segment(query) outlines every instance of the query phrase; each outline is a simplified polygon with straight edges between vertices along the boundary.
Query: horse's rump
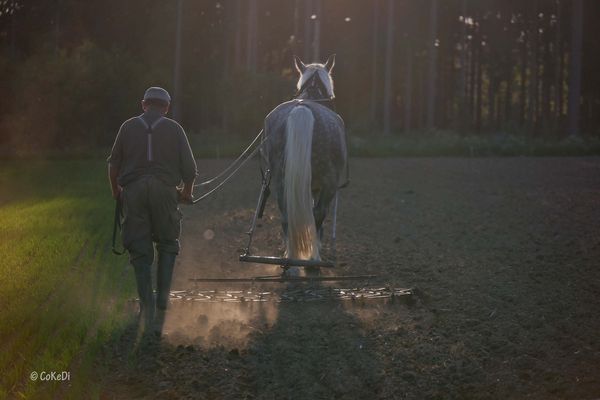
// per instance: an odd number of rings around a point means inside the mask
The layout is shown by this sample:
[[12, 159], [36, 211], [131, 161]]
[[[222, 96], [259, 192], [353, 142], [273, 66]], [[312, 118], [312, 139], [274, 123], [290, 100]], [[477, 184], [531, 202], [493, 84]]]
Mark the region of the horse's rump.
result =
[[314, 132], [312, 142], [312, 158], [313, 184], [319, 184], [323, 178], [333, 179], [332, 173], [338, 185], [347, 160], [347, 148], [343, 121], [339, 115], [330, 109], [316, 102], [310, 101], [292, 100], [281, 104], [265, 117], [265, 131], [264, 158], [274, 175], [274, 180], [282, 166], [286, 141], [286, 125], [288, 116], [294, 107], [301, 105], [310, 108], [314, 118]]

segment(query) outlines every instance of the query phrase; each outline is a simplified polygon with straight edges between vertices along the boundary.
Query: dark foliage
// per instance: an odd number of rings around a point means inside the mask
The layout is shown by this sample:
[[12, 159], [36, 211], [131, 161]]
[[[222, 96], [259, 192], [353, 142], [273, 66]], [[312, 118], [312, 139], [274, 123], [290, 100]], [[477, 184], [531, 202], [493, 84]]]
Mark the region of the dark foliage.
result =
[[[495, 132], [560, 137], [568, 131], [596, 135], [600, 127], [600, 60], [593, 18], [600, 14], [600, 3], [594, 0], [535, 0], [524, 2], [509, 0], [380, 0], [376, 1], [348, 0], [238, 0], [122, 1], [82, 2], [74, 0], [0, 0], [0, 66], [2, 94], [0, 98], [0, 142], [6, 152], [108, 145], [122, 121], [140, 111], [139, 102], [146, 87], [159, 84], [174, 94], [184, 126], [191, 132], [216, 131], [241, 137], [254, 136], [268, 110], [293, 94], [296, 77], [291, 58], [296, 53], [309, 62], [336, 53], [338, 62], [334, 71], [338, 110], [346, 117], [348, 128], [358, 133], [381, 132], [385, 124], [394, 135], [403, 131], [452, 130], [459, 132]], [[173, 93], [177, 5], [183, 6], [181, 30], [181, 93]], [[583, 26], [581, 60], [577, 61], [577, 45], [576, 26]], [[581, 95], [574, 99], [571, 86], [580, 72]], [[578, 1], [583, 3], [582, 17], [572, 13]], [[395, 2], [393, 18], [388, 18], [389, 2]], [[393, 36], [392, 47], [386, 46], [389, 31]], [[567, 127], [569, 111], [576, 126]], [[389, 58], [391, 74], [384, 73]]]

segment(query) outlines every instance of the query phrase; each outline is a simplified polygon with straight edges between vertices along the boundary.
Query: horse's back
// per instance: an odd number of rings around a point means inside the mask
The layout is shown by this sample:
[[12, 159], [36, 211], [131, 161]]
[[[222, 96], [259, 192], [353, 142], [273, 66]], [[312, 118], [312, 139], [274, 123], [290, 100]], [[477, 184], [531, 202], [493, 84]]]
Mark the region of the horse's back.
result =
[[303, 106], [310, 109], [315, 120], [312, 143], [313, 164], [317, 170], [335, 169], [340, 171], [346, 163], [346, 145], [344, 125], [342, 118], [332, 110], [316, 102], [308, 100], [292, 100], [281, 104], [268, 114], [265, 120], [265, 130], [266, 150], [271, 166], [277, 168], [277, 164], [281, 161], [286, 142], [285, 137], [287, 119], [291, 111], [298, 106]]
[[301, 106], [309, 108], [313, 114], [316, 125], [320, 125], [321, 128], [333, 134], [344, 133], [344, 124], [342, 118], [335, 112], [329, 108], [315, 101], [294, 99], [283, 103], [279, 105], [269, 113], [265, 119], [265, 126], [268, 131], [273, 131], [274, 134], [280, 130], [285, 128], [287, 117], [294, 107]]

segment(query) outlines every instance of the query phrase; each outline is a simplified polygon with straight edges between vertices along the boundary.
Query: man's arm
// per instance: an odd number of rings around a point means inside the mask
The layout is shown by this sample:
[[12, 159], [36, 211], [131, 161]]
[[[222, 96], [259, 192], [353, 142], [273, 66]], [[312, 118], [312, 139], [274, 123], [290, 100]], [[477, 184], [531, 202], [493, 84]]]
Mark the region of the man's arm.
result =
[[118, 185], [117, 180], [118, 174], [119, 176], [119, 171], [116, 167], [111, 164], [109, 164], [108, 173], [109, 177], [109, 181], [111, 186], [112, 195], [115, 200], [119, 199], [120, 195], [122, 191], [122, 187]]
[[180, 165], [184, 186], [180, 193], [180, 197], [183, 202], [191, 203], [193, 200], [193, 192], [195, 179], [198, 174], [197, 167], [190, 144], [184, 131], [181, 128], [180, 137]]
[[112, 148], [111, 153], [107, 160], [109, 165], [108, 170], [109, 181], [110, 183], [112, 195], [115, 200], [119, 199], [120, 195], [122, 191], [122, 187], [118, 184], [117, 179], [119, 175], [120, 167], [122, 159], [122, 133], [125, 123], [120, 128]]

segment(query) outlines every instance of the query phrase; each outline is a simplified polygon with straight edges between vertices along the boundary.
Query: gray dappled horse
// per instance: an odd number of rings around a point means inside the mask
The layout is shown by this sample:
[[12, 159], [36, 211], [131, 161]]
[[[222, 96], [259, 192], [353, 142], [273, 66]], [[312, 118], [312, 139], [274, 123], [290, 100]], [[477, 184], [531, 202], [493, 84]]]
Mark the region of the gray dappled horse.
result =
[[[297, 85], [298, 92], [293, 100], [280, 104], [266, 116], [262, 150], [264, 162], [271, 172], [271, 181], [282, 217], [282, 225], [286, 241], [286, 258], [320, 260], [320, 243], [324, 221], [329, 207], [336, 194], [343, 174], [346, 170], [347, 154], [344, 125], [342, 118], [332, 109], [334, 96], [331, 74], [335, 61], [335, 56], [331, 56], [324, 65], [317, 63], [305, 65], [299, 58], [295, 56], [295, 65], [300, 75]], [[298, 274], [298, 269], [291, 269], [290, 274]]]

